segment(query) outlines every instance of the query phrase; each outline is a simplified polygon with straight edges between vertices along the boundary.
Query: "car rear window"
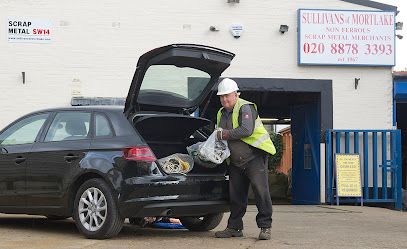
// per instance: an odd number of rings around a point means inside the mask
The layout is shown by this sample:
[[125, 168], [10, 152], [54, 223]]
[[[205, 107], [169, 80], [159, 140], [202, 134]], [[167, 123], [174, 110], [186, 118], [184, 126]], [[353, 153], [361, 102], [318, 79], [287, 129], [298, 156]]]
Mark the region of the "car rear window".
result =
[[100, 114], [95, 114], [95, 136], [97, 137], [112, 136], [113, 134], [113, 133], [108, 120], [104, 115]]
[[[189, 101], [193, 101], [200, 96], [201, 92], [206, 88], [210, 80], [210, 75], [203, 71], [188, 67], [179, 67], [172, 65], [152, 65], [147, 70], [142, 83], [139, 94], [142, 95], [151, 91], [158, 91], [165, 92]], [[152, 99], [152, 103], [157, 100]]]

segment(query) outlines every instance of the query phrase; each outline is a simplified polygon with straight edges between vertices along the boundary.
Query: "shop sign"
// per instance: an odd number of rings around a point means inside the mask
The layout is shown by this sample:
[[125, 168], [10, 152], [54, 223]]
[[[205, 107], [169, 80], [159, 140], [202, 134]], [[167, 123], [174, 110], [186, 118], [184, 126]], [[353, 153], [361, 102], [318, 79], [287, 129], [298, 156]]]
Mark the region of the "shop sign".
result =
[[8, 18], [7, 25], [7, 32], [8, 42], [19, 43], [50, 43], [52, 35], [52, 25], [51, 21], [47, 20], [43, 20], [27, 18]]
[[298, 65], [336, 65], [359, 66], [395, 66], [395, 12], [376, 11], [330, 10], [306, 9], [298, 9]]
[[337, 197], [362, 197], [361, 183], [360, 164], [360, 159], [358, 154], [335, 154], [335, 161], [337, 193]]

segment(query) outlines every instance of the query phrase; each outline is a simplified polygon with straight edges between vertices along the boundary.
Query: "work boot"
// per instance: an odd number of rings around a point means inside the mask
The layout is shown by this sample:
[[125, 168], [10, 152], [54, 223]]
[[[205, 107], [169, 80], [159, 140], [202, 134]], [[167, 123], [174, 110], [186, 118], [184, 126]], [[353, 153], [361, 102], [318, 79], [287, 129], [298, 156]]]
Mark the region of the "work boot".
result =
[[261, 228], [261, 229], [258, 239], [261, 240], [270, 240], [271, 238], [271, 228]]
[[218, 231], [215, 233], [215, 237], [220, 238], [240, 237], [244, 236], [242, 230], [238, 230], [230, 228], [226, 228], [226, 229], [222, 231]]

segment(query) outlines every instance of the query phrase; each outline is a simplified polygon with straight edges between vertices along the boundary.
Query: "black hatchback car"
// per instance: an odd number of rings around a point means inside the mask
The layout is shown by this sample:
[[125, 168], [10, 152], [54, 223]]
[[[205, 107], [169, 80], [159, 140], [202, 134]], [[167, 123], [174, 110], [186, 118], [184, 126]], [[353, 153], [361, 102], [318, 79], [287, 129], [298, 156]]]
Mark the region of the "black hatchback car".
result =
[[42, 215], [54, 219], [73, 217], [78, 228], [86, 237], [100, 239], [112, 237], [119, 233], [126, 217], [132, 221], [145, 217], [179, 217], [186, 228], [195, 231], [205, 231], [215, 228], [221, 220], [224, 212], [228, 211], [228, 183], [225, 164], [210, 169], [196, 163], [188, 174], [166, 174], [156, 160], [175, 153], [187, 153], [186, 147], [207, 138], [202, 128], [211, 124], [208, 119], [190, 116], [204, 100], [224, 70], [229, 66], [234, 54], [217, 48], [190, 44], [175, 44], [154, 49], [140, 57], [124, 107], [77, 107], [49, 109], [31, 113], [15, 121], [0, 132], [0, 212]]

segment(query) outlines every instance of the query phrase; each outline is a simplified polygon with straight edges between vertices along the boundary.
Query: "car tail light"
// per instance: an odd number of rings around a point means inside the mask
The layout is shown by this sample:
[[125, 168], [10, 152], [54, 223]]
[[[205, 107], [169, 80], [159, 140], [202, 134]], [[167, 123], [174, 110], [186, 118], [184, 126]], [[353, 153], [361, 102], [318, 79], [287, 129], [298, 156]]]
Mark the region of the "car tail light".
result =
[[156, 161], [156, 158], [154, 154], [148, 146], [135, 146], [137, 147], [126, 148], [123, 150], [125, 159], [130, 160], [138, 161], [142, 161], [151, 162]]

